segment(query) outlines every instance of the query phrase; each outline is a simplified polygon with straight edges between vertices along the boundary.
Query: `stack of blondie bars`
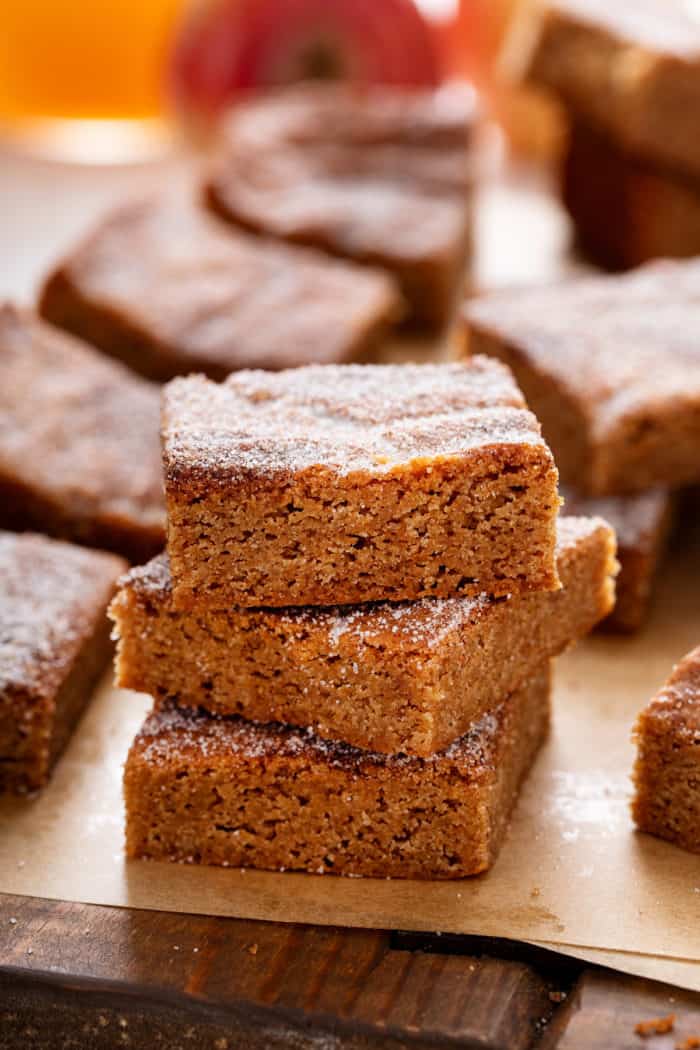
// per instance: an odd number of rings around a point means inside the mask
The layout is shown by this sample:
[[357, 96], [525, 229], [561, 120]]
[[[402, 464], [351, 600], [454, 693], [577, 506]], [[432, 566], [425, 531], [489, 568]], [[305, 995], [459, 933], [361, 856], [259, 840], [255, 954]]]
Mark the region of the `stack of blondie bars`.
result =
[[118, 631], [118, 683], [150, 693], [156, 702], [131, 749], [125, 768], [128, 855], [211, 864], [369, 876], [460, 877], [486, 870], [495, 859], [511, 810], [549, 725], [550, 660], [607, 614], [613, 601], [614, 535], [602, 519], [559, 519], [558, 475], [550, 452], [507, 367], [478, 357], [446, 365], [314, 366], [275, 373], [239, 371], [220, 385], [198, 376], [175, 380], [165, 389], [162, 428], [168, 521], [166, 553], [125, 577], [111, 610]]

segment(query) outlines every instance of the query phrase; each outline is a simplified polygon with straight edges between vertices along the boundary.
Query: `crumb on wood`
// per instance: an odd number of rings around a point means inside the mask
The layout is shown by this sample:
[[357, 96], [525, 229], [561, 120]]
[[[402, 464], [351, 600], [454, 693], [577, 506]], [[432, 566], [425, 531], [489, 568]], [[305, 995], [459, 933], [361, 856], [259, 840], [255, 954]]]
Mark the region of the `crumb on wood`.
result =
[[540, 887], [536, 886], [532, 888], [531, 892], [531, 896], [534, 898], [539, 897], [541, 892]]
[[257, 943], [255, 943], [248, 946], [247, 951], [252, 955], [256, 955], [258, 951], [258, 947]]
[[675, 1014], [670, 1014], [664, 1017], [659, 1017], [640, 1022], [636, 1025], [634, 1030], [636, 1034], [643, 1038], [647, 1038], [653, 1035], [661, 1035], [669, 1033], [673, 1030], [675, 1022]]

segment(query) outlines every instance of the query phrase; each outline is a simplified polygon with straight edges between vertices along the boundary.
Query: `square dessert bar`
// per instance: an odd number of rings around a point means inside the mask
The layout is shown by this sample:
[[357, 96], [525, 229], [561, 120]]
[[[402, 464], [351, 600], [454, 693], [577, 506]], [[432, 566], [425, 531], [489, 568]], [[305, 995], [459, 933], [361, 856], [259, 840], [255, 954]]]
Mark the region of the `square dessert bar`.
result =
[[162, 381], [190, 371], [204, 372], [216, 380], [241, 367], [280, 368], [312, 362], [340, 362], [368, 355], [402, 310], [398, 291], [387, 275], [334, 260], [311, 251], [273, 243], [228, 228], [182, 193], [128, 203], [109, 216], [58, 266], [43, 288], [39, 310], [48, 320], [86, 339], [148, 377]]
[[198, 376], [173, 381], [165, 390], [162, 426], [168, 514], [168, 547], [175, 605], [182, 607], [321, 605], [556, 589], [555, 538], [558, 506], [557, 473], [550, 453], [507, 368], [481, 357], [462, 364], [307, 367], [278, 373], [240, 372], [218, 386]]
[[331, 254], [382, 267], [396, 276], [416, 322], [440, 328], [451, 314], [470, 245], [470, 195], [480, 161], [473, 134], [476, 121], [475, 95], [471, 89], [452, 86], [438, 90], [410, 91], [381, 87], [357, 89], [324, 85], [293, 88], [238, 107], [224, 129], [222, 154], [205, 188], [206, 199], [215, 212], [238, 225], [288, 241], [314, 246]]
[[563, 178], [563, 200], [575, 224], [578, 246], [596, 263], [610, 269], [629, 269], [656, 258], [674, 257], [685, 258], [700, 254], [700, 174], [690, 177], [653, 166], [622, 151], [605, 136], [579, 120], [575, 120], [569, 131]]
[[118, 578], [127, 566], [120, 558], [28, 533], [22, 535], [0, 532], [0, 791], [33, 792], [44, 786], [112, 653], [106, 609]]
[[521, 74], [531, 83], [554, 92], [576, 116], [596, 127], [626, 151], [666, 167], [700, 176], [700, 143], [697, 133], [697, 114], [700, 110], [700, 24], [687, 5], [660, 0], [546, 0], [544, 4], [523, 6], [522, 20], [517, 23], [510, 50]]
[[32, 529], [91, 546], [112, 550], [134, 561], [146, 560], [163, 548], [165, 514], [159, 434], [159, 390], [73, 338], [40, 321], [33, 313], [5, 304], [0, 311], [0, 527], [17, 530]]
[[133, 857], [240, 867], [399, 878], [457, 878], [482, 872], [494, 864], [518, 791], [545, 736], [549, 718], [549, 670], [546, 666], [521, 688], [480, 719], [467, 734], [440, 754], [428, 759], [374, 754], [278, 725], [258, 726], [236, 718], [223, 718], [165, 705], [150, 715], [131, 748], [125, 769], [127, 855]]
[[511, 367], [552, 448], [563, 480], [594, 496], [639, 491], [657, 486], [676, 487], [700, 481], [700, 262], [660, 262], [623, 276], [585, 277], [542, 288], [499, 293], [470, 301], [463, 307], [470, 352], [495, 356]]
[[469, 84], [454, 81], [435, 89], [399, 89], [384, 85], [361, 85], [310, 81], [268, 93], [237, 105], [225, 123], [223, 134], [229, 150], [235, 145], [236, 150], [266, 147], [301, 146], [306, 150], [322, 151], [331, 162], [339, 148], [350, 150], [361, 172], [406, 180], [433, 188], [465, 193], [474, 185], [479, 160], [475, 133], [479, 116], [476, 93]]
[[125, 577], [110, 610], [118, 635], [117, 681], [121, 686], [149, 693], [157, 700], [225, 715], [239, 715], [257, 722], [277, 722], [311, 728], [316, 735], [382, 753], [402, 752], [427, 758], [466, 732], [473, 722], [521, 684], [545, 661], [585, 634], [611, 610], [614, 600], [614, 535], [603, 520], [567, 518], [558, 523], [557, 564], [563, 589], [498, 600], [491, 597], [427, 599], [409, 603], [285, 609], [249, 609], [180, 611], [174, 608], [167, 557], [163, 555]]
[[[363, 153], [348, 147], [273, 146], [252, 148], [232, 142], [224, 159], [217, 162], [205, 189], [206, 202], [218, 216], [248, 230], [385, 270], [397, 281], [415, 323], [438, 330], [449, 320], [459, 291], [471, 242], [471, 210], [466, 191], [457, 192], [431, 184], [427, 176], [420, 183], [392, 174], [391, 154]], [[413, 164], [413, 158], [398, 150], [397, 166]]]
[[635, 728], [638, 755], [634, 771], [635, 793], [633, 804], [633, 818], [641, 830], [668, 840], [690, 851], [700, 853], [700, 647], [687, 655], [674, 670], [666, 684], [640, 715]]
[[634, 632], [641, 628], [647, 617], [651, 603], [655, 578], [665, 553], [668, 538], [673, 524], [676, 500], [672, 493], [662, 487], [628, 495], [593, 498], [580, 495], [565, 487], [562, 491], [565, 503], [563, 513], [575, 515], [599, 515], [611, 525], [617, 537], [617, 558], [620, 568], [615, 582], [616, 598], [613, 610], [599, 625], [606, 631]]

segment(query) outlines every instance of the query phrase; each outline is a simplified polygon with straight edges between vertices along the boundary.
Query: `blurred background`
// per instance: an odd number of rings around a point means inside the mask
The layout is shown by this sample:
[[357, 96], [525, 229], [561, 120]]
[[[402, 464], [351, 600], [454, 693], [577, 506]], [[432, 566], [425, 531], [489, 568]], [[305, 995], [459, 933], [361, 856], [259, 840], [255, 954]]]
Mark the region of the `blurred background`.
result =
[[[108, 207], [125, 196], [186, 176], [215, 139], [220, 117], [231, 106], [267, 88], [310, 78], [340, 78], [358, 82], [423, 87], [458, 78], [477, 84], [488, 122], [499, 125], [514, 157], [549, 161], [560, 147], [561, 127], [554, 105], [525, 88], [505, 86], [497, 71], [499, 52], [511, 21], [528, 0], [186, 0], [4, 0], [0, 57], [0, 235], [5, 250], [0, 254], [0, 294], [30, 301], [37, 282], [59, 254]], [[522, 278], [531, 266], [527, 246], [530, 229], [540, 229], [539, 212], [553, 209], [539, 194], [520, 203], [491, 179], [478, 209], [477, 232], [487, 227], [478, 261], [487, 285], [496, 269], [505, 282]], [[506, 259], [487, 231], [494, 217], [514, 230], [513, 247]], [[564, 235], [559, 217], [552, 214], [544, 236], [553, 246], [538, 258], [558, 257]], [[530, 279], [547, 277], [551, 265], [545, 261]]]
[[[43, 155], [92, 163], [142, 160], [173, 147], [183, 134], [204, 133], [218, 112], [238, 96], [267, 86], [312, 77], [347, 77], [359, 80], [422, 85], [438, 79], [460, 76], [476, 81], [493, 103], [495, 111], [514, 131], [521, 122], [508, 119], [518, 103], [495, 88], [494, 66], [517, 0], [417, 0], [414, 11], [411, 0], [232, 0], [58, 0], [4, 0], [0, 52], [0, 130], [2, 140]], [[535, 131], [532, 142], [516, 141], [516, 146], [542, 148]], [[416, 29], [419, 16], [425, 20], [427, 37]]]

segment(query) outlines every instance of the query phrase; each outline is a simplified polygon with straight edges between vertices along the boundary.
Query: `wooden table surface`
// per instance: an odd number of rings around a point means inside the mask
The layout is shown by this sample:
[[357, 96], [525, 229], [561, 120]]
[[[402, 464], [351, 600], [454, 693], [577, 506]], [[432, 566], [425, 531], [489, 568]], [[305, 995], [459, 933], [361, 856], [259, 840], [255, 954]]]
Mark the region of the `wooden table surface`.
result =
[[[309, 927], [92, 906], [0, 894], [0, 1050], [50, 1050], [165, 1047], [169, 1050], [249, 1050], [384, 1048], [478, 1048], [482, 1050], [672, 1048], [700, 1035], [700, 996], [654, 982], [623, 976], [516, 943], [472, 938]], [[58, 254], [100, 211], [126, 193], [139, 192], [188, 176], [187, 159], [145, 168], [91, 169], [42, 164], [0, 152], [0, 295], [31, 301], [38, 280]], [[537, 181], [521, 176], [496, 183], [481, 194], [477, 216], [477, 262], [474, 281], [481, 287], [550, 279], [568, 269], [566, 224]], [[639, 1022], [675, 1014], [674, 1031], [641, 1039], [634, 1029]]]

